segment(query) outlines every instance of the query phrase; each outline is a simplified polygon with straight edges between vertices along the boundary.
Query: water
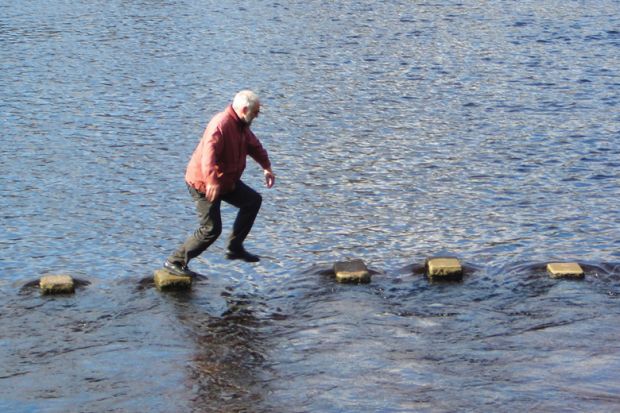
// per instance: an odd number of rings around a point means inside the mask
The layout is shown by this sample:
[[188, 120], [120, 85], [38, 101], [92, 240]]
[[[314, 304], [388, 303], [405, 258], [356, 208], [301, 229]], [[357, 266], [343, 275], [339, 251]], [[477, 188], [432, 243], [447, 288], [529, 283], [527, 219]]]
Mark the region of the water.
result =
[[[429, 2], [378, 2], [256, 1], [239, 6], [210, 1], [5, 1], [0, 2], [0, 114], [2, 122], [0, 277], [0, 409], [4, 412], [223, 412], [295, 412], [602, 411], [616, 411], [620, 405], [619, 349], [620, 200], [620, 4], [616, 1]], [[269, 151], [278, 179], [273, 190], [262, 189], [264, 204], [247, 246], [264, 257], [260, 264], [230, 263], [223, 258], [225, 236], [192, 265], [208, 277], [197, 281], [190, 293], [161, 294], [150, 283], [152, 272], [196, 225], [192, 204], [182, 181], [185, 165], [209, 117], [223, 108], [238, 89], [249, 87], [260, 93], [264, 106], [253, 128]], [[417, 270], [427, 256], [456, 255], [468, 266], [462, 283], [432, 284]], [[368, 286], [337, 285], [328, 274], [333, 261], [362, 257], [376, 273]], [[41, 297], [30, 284], [44, 274], [65, 272], [85, 282], [72, 297]], [[549, 280], [543, 264], [555, 260], [580, 262], [587, 272], [584, 281]], [[244, 180], [254, 188], [262, 188], [260, 169], [250, 161]], [[223, 209], [224, 226], [230, 229], [235, 211]]]

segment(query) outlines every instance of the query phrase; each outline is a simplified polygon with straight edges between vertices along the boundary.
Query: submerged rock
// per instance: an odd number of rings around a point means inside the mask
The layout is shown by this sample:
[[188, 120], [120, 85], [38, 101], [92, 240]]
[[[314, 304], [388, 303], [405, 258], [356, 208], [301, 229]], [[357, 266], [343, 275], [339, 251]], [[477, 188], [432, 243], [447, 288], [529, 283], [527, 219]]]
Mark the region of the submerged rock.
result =
[[333, 269], [336, 276], [336, 281], [343, 283], [369, 283], [371, 279], [370, 273], [363, 260], [359, 259], [342, 262], [336, 262]]
[[160, 290], [173, 290], [190, 289], [192, 282], [192, 277], [188, 276], [182, 276], [176, 275], [171, 273], [165, 269], [159, 269], [154, 272], [154, 280], [156, 287]]
[[75, 285], [73, 280], [71, 276], [67, 275], [49, 275], [41, 277], [39, 282], [39, 286], [41, 290], [42, 294], [67, 294], [74, 293], [75, 289]]

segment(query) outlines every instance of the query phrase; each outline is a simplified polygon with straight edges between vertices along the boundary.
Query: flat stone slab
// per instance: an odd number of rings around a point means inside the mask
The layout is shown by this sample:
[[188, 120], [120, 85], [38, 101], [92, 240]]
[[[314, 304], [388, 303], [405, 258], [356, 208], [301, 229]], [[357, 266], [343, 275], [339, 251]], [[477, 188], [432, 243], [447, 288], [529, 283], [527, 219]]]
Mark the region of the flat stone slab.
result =
[[48, 275], [40, 278], [39, 284], [42, 294], [69, 294], [74, 293], [75, 289], [75, 285], [73, 280], [71, 276], [67, 275]]
[[431, 258], [426, 260], [426, 270], [428, 278], [435, 280], [458, 280], [462, 278], [463, 272], [462, 266], [459, 260], [455, 258]]
[[547, 263], [547, 270], [551, 278], [584, 278], [584, 271], [578, 263]]
[[343, 283], [369, 283], [371, 279], [370, 273], [363, 260], [359, 259], [342, 262], [336, 262], [333, 268], [337, 281]]
[[154, 272], [154, 280], [156, 287], [160, 290], [177, 290], [190, 289], [192, 282], [192, 277], [188, 276], [182, 276], [176, 275], [171, 273], [165, 269], [159, 269]]

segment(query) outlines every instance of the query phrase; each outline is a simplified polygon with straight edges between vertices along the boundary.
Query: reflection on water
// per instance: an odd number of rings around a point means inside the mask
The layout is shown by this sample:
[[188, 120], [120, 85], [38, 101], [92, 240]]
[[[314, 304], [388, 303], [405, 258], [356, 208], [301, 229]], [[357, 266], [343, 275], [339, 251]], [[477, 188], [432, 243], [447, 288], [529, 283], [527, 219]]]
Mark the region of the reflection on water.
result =
[[[5, 393], [3, 411], [69, 411], [77, 405], [90, 406], [85, 412], [109, 409], [163, 411], [433, 411], [476, 410], [481, 405], [501, 410], [506, 406], [551, 410], [566, 403], [595, 410], [620, 403], [617, 393], [618, 343], [616, 339], [620, 264], [584, 264], [586, 279], [573, 281], [549, 279], [542, 263], [519, 264], [496, 271], [470, 267], [462, 282], [432, 283], [413, 266], [374, 274], [371, 285], [337, 284], [326, 267], [311, 267], [270, 290], [243, 291], [245, 286], [233, 284], [236, 274], [197, 280], [191, 291], [160, 294], [146, 277], [138, 286], [132, 279], [114, 285], [96, 280], [72, 296], [41, 297], [35, 287], [24, 288], [19, 295], [4, 300], [1, 312]], [[63, 381], [40, 380], [51, 374]]]
[[265, 358], [264, 337], [260, 327], [264, 322], [254, 316], [250, 300], [232, 297], [228, 292], [226, 299], [229, 308], [220, 316], [210, 316], [192, 305], [191, 300], [178, 309], [178, 316], [183, 325], [188, 329], [188, 336], [193, 342], [195, 349], [189, 365], [186, 381], [192, 392], [190, 399], [193, 405], [201, 411], [259, 411], [265, 395], [269, 393], [267, 383], [260, 377]]
[[[0, 207], [4, 231], [0, 235], [0, 410], [4, 412], [129, 411], [170, 412], [515, 411], [610, 411], [620, 404], [618, 341], [620, 149], [618, 4], [611, 0], [576, 4], [558, 1], [484, 2], [260, 2], [252, 6], [224, 8], [216, 1], [77, 1], [48, 3], [36, 1], [0, 3], [0, 117], [2, 124]], [[163, 294], [152, 287], [152, 272], [196, 223], [182, 180], [185, 164], [209, 117], [221, 109], [236, 91], [247, 86], [260, 92], [265, 112], [253, 127], [271, 154], [279, 181], [273, 190], [262, 190], [264, 204], [247, 247], [264, 257], [259, 264], [228, 262], [220, 241], [192, 265], [201, 274], [190, 292]], [[425, 257], [452, 254], [467, 264], [462, 282], [430, 283], [421, 270]], [[370, 285], [338, 285], [329, 274], [333, 261], [362, 257], [375, 272]], [[68, 273], [84, 281], [73, 296], [41, 297], [33, 280], [50, 273]], [[584, 281], [550, 280], [544, 270], [546, 261], [578, 261], [587, 272]], [[259, 172], [250, 161], [246, 176], [249, 185], [262, 189]], [[223, 208], [224, 225], [229, 229], [235, 211]]]

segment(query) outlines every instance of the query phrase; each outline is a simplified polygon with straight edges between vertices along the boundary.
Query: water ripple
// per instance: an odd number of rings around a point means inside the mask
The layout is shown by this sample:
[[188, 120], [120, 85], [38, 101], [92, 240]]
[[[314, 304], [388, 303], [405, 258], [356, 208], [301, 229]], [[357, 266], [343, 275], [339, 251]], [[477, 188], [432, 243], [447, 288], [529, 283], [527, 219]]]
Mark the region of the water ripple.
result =
[[[617, 405], [617, 308], [619, 293], [619, 210], [618, 21], [615, 1], [589, 2], [586, 7], [559, 1], [480, 4], [457, 2], [263, 2], [255, 7], [223, 8], [215, 1], [25, 3], [11, 1], [0, 4], [0, 116], [2, 127], [0, 200], [4, 231], [0, 239], [0, 304], [2, 411], [71, 410], [87, 405], [91, 410], [164, 411], [374, 411], [550, 410], [560, 405], [597, 412]], [[195, 226], [193, 206], [182, 181], [185, 165], [209, 117], [223, 108], [235, 91], [249, 86], [261, 94], [265, 112], [253, 127], [270, 152], [279, 181], [273, 190], [263, 190], [259, 168], [249, 164], [246, 182], [262, 191], [265, 201], [247, 246], [264, 257], [259, 265], [232, 264], [223, 258], [223, 239], [192, 266], [205, 275], [189, 293], [158, 294], [149, 281], [154, 268]], [[426, 256], [457, 255], [467, 266], [462, 283], [432, 284], [419, 272]], [[33, 285], [41, 274], [67, 272], [90, 282], [73, 297], [40, 297]], [[329, 275], [334, 260], [362, 257], [375, 272], [370, 286], [341, 286]], [[549, 260], [578, 260], [587, 272], [582, 282], [549, 280], [543, 266]], [[232, 208], [222, 209], [226, 227], [235, 219]]]

